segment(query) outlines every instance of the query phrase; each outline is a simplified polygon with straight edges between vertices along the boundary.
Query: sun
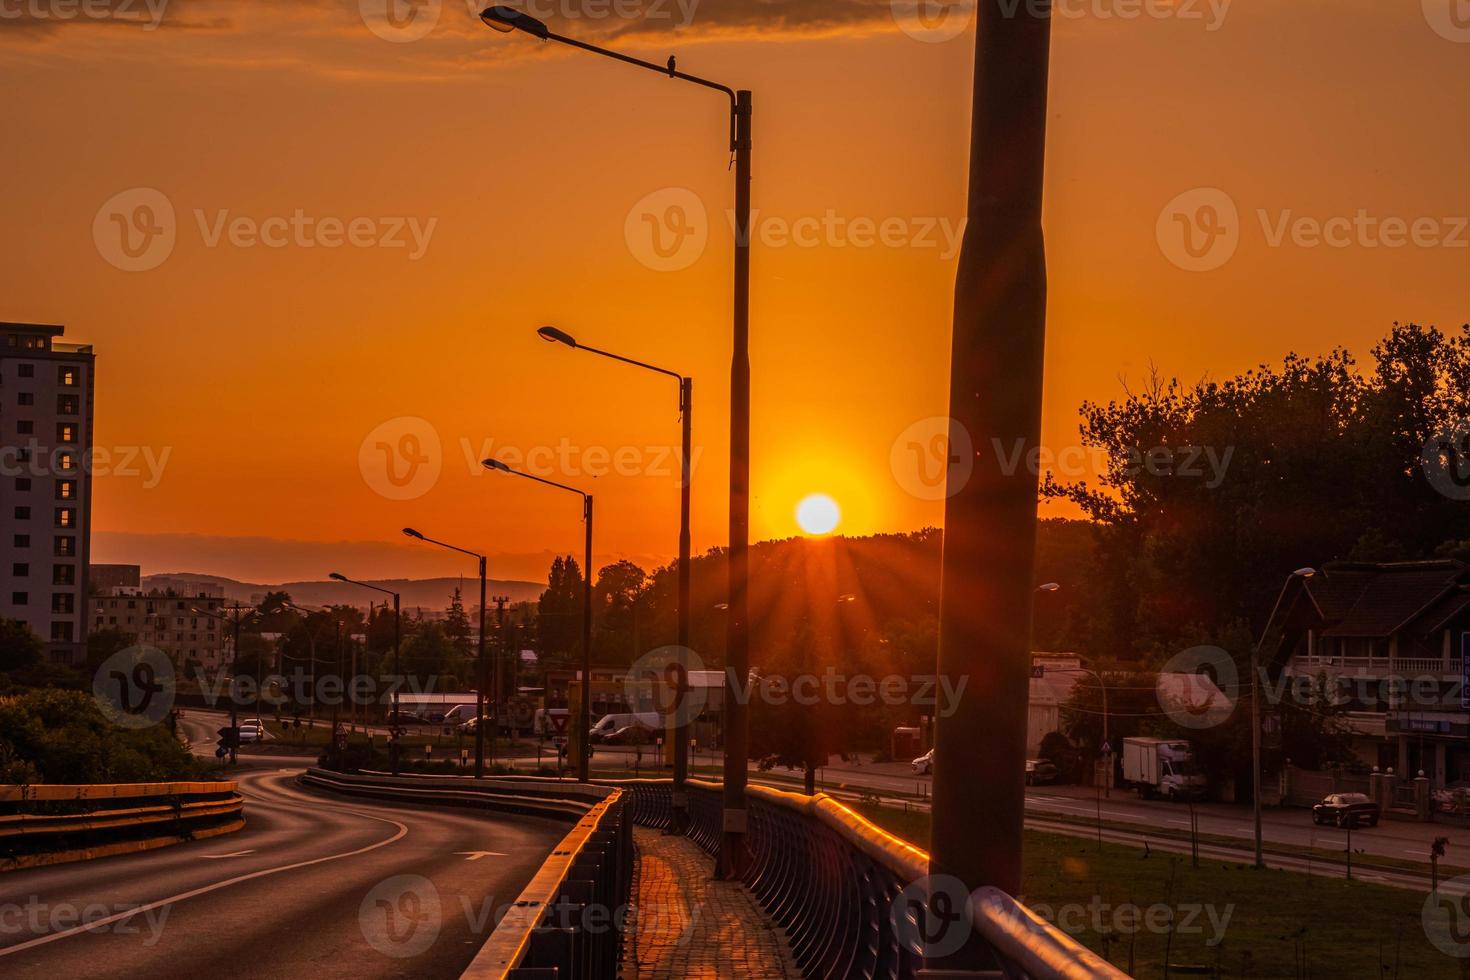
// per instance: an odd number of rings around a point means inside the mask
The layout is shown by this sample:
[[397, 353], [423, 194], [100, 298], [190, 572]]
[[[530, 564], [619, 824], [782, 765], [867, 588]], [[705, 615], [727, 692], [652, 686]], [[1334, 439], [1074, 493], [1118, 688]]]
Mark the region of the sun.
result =
[[817, 493], [809, 495], [801, 500], [796, 507], [796, 520], [801, 529], [806, 533], [812, 535], [825, 535], [831, 533], [840, 524], [841, 512], [837, 503], [829, 495]]

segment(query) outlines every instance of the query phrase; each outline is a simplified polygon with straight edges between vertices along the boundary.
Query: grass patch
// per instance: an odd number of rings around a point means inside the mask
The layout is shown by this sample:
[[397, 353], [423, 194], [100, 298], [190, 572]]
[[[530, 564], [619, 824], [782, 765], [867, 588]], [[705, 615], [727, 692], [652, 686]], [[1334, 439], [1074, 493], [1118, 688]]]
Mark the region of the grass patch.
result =
[[[1164, 964], [1195, 966], [1218, 971], [1220, 977], [1449, 978], [1470, 976], [1467, 962], [1440, 953], [1427, 939], [1420, 916], [1426, 894], [1369, 883], [1316, 877], [1280, 870], [1257, 871], [1246, 865], [1201, 859], [1200, 868], [1192, 867], [1188, 857], [1126, 846], [1028, 830], [1024, 836], [1023, 892], [1026, 903], [1066, 928], [1072, 937], [1143, 980], [1165, 976]], [[930, 841], [930, 815], [859, 803], [855, 808], [885, 829], [927, 848]], [[1154, 928], [1133, 924], [1151, 914]], [[1167, 927], [1171, 909], [1175, 929]]]

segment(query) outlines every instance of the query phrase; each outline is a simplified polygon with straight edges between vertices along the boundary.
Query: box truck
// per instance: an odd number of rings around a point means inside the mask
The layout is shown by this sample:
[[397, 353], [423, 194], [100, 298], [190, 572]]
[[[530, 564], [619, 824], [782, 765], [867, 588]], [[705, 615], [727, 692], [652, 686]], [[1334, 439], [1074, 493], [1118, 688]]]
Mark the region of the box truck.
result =
[[1194, 762], [1190, 745], [1186, 740], [1136, 737], [1123, 739], [1122, 767], [1125, 785], [1137, 789], [1144, 798], [1160, 796], [1170, 799], [1197, 798], [1203, 794], [1206, 782]]

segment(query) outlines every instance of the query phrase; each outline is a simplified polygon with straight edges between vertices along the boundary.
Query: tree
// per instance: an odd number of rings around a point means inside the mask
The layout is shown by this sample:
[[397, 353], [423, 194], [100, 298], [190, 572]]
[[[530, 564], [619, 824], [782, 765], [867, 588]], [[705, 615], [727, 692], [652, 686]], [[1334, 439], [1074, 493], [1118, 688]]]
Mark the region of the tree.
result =
[[0, 618], [0, 673], [14, 673], [38, 666], [45, 660], [46, 647], [42, 640], [32, 632], [25, 623], [13, 619]]
[[1225, 381], [1205, 379], [1190, 386], [1155, 375], [1119, 402], [1083, 404], [1082, 440], [1106, 458], [1106, 470], [1095, 482], [1063, 483], [1048, 476], [1043, 494], [1072, 500], [1097, 523], [1096, 594], [1084, 614], [1090, 635], [1109, 653], [1154, 657], [1181, 649], [1181, 638], [1191, 630], [1214, 634], [1240, 620], [1258, 632], [1288, 571], [1347, 557], [1427, 557], [1470, 536], [1470, 508], [1436, 490], [1425, 476], [1426, 445], [1470, 416], [1470, 326], [1448, 336], [1433, 328], [1397, 324], [1373, 350], [1374, 368], [1365, 372], [1341, 349], [1313, 360], [1289, 353], [1278, 368], [1266, 366]]
[[136, 644], [136, 635], [122, 631], [113, 626], [90, 633], [87, 638], [87, 652], [86, 669], [88, 673], [94, 673], [108, 658], [125, 649]]
[[541, 652], [551, 657], [572, 658], [581, 652], [581, 621], [583, 598], [583, 578], [576, 560], [568, 556], [554, 559], [550, 571], [547, 588], [538, 600], [538, 624]]
[[467, 655], [470, 651], [470, 623], [463, 604], [461, 589], [457, 587], [453, 590], [444, 628], [445, 634], [461, 653]]
[[594, 650], [597, 660], [604, 664], [629, 665], [639, 654], [639, 620], [642, 613], [644, 590], [648, 577], [642, 568], [626, 559], [600, 569], [593, 592], [594, 628]]

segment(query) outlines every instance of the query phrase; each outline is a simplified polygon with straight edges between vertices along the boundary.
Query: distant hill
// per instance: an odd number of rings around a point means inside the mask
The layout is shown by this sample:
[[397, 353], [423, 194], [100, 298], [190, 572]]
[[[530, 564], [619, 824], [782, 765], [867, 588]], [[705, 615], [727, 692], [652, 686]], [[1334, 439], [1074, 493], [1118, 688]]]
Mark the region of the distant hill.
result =
[[[286, 591], [296, 603], [308, 606], [343, 605], [366, 606], [369, 601], [377, 602], [388, 597], [362, 588], [330, 580], [290, 582], [271, 585], [238, 581], [227, 577], [195, 573], [167, 573], [142, 576], [142, 589], [173, 589], [187, 594], [201, 590], [221, 593], [229, 599], [249, 603], [272, 591]], [[417, 580], [367, 580], [372, 584], [401, 593], [403, 609], [443, 610], [447, 608], [454, 588], [461, 588], [466, 608], [477, 606], [479, 578], [442, 577]], [[543, 582], [492, 580], [488, 581], [488, 596], [507, 595], [512, 603], [537, 599], [546, 588]]]

